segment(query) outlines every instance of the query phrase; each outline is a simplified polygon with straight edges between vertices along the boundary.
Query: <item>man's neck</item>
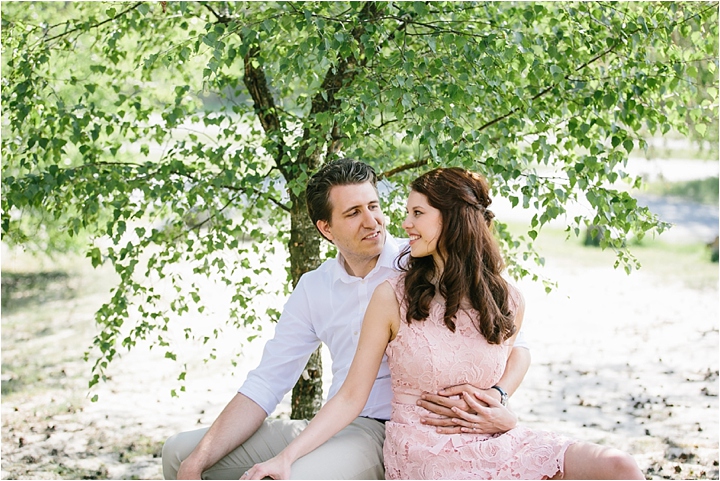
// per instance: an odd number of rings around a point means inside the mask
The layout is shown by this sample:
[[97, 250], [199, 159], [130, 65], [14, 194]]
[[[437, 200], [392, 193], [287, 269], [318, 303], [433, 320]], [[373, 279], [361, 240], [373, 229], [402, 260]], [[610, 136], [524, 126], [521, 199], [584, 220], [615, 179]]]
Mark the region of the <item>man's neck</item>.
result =
[[353, 259], [341, 255], [339, 255], [342, 260], [341, 264], [349, 275], [361, 278], [365, 278], [375, 267], [379, 259], [380, 255], [372, 258], [357, 258]]

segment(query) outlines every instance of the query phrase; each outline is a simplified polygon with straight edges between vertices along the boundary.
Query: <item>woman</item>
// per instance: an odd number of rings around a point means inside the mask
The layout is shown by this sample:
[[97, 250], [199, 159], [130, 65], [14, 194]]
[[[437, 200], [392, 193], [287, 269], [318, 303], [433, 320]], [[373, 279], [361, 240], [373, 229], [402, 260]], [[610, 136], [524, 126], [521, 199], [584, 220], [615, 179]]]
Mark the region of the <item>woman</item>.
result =
[[[491, 204], [486, 181], [478, 175], [455, 167], [427, 172], [412, 183], [403, 227], [410, 237], [404, 274], [377, 287], [366, 312], [357, 351], [348, 375], [341, 389], [321, 410], [300, 436], [276, 457], [251, 469], [240, 479], [289, 478], [293, 461], [313, 450], [354, 420], [364, 405], [383, 356], [387, 352], [393, 387], [392, 419], [387, 423], [384, 456], [387, 479], [539, 479], [544, 478], [601, 479], [645, 479], [632, 458], [614, 449], [568, 439], [553, 433], [517, 427], [503, 434], [487, 435], [473, 433], [474, 415], [457, 410], [457, 422], [466, 425], [464, 434], [444, 435], [420, 423], [421, 416], [428, 413], [416, 404], [422, 391], [434, 392], [443, 386], [470, 383], [484, 389], [493, 387], [502, 374], [516, 334], [520, 329], [524, 311], [522, 296], [501, 277], [503, 264], [498, 245], [491, 232], [492, 213], [486, 209]], [[484, 405], [465, 393], [465, 402], [479, 411]]]

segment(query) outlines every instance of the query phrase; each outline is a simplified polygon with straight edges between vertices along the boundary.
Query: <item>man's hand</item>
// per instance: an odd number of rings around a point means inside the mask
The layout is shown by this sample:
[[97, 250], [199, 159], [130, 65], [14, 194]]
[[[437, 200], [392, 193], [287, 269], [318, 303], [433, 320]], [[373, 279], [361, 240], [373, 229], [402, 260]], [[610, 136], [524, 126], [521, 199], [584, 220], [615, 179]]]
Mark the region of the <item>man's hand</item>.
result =
[[186, 460], [181, 463], [177, 473], [177, 480], [197, 480], [202, 479], [202, 471], [194, 468]]
[[[483, 390], [469, 384], [463, 384], [444, 389], [436, 394], [430, 393], [423, 393], [417, 404], [440, 417], [425, 416], [420, 420], [423, 424], [437, 427], [437, 432], [444, 434], [454, 434], [464, 432], [471, 432], [461, 428], [468, 428], [468, 422], [461, 419], [462, 423], [457, 422], [459, 417], [456, 410], [475, 415], [473, 423], [477, 425], [474, 432], [488, 434], [501, 433], [513, 428], [517, 423], [517, 417], [513, 412], [500, 404], [500, 393], [494, 389]], [[482, 408], [479, 412], [474, 406]], [[471, 400], [473, 404], [468, 403], [467, 399]]]

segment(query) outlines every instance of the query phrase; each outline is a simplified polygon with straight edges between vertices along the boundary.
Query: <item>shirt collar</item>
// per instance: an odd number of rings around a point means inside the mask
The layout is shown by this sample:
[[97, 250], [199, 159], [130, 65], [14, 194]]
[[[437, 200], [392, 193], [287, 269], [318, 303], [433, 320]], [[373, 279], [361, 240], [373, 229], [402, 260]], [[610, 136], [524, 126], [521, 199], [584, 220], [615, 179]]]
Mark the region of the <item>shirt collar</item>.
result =
[[[367, 279], [373, 276], [382, 269], [388, 268], [393, 269], [395, 261], [399, 253], [399, 247], [397, 241], [391, 235], [386, 233], [386, 240], [375, 267], [363, 279]], [[346, 283], [361, 281], [363, 278], [352, 276], [348, 273], [345, 267], [345, 260], [338, 251], [332, 271], [333, 275], [333, 282], [340, 280]]]

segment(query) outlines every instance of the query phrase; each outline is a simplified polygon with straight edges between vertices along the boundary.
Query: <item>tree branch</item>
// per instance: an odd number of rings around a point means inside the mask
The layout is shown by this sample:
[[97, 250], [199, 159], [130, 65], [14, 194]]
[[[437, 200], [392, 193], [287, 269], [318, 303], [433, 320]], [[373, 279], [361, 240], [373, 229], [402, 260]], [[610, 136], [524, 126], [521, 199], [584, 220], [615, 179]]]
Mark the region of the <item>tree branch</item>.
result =
[[339, 127], [337, 122], [333, 122], [333, 125], [326, 153], [326, 158], [329, 158], [334, 155], [340, 150], [341, 144], [342, 139], [347, 137], [341, 134]]
[[383, 172], [378, 175], [378, 180], [380, 180], [391, 177], [401, 172], [412, 169], [422, 167], [428, 164], [430, 157], [426, 157], [421, 160], [399, 166], [390, 170]]
[[225, 24], [229, 23], [231, 19], [226, 15], [219, 14], [219, 13], [215, 11], [209, 3], [210, 2], [200, 2], [200, 4], [206, 8], [215, 16], [218, 21], [219, 22]]
[[[615, 43], [614, 45], [606, 49], [606, 50], [587, 61], [575, 69], [575, 73], [583, 69], [589, 65], [604, 57], [615, 50], [619, 43]], [[481, 131], [513, 115], [522, 109], [520, 107], [516, 107], [505, 114], [490, 121], [480, 127], [477, 131]], [[529, 99], [530, 103], [531, 102], [543, 96], [553, 89], [558, 84], [553, 83]], [[564, 77], [567, 81], [570, 78], [569, 74]]]
[[227, 209], [235, 200], [234, 196], [233, 198], [229, 199], [227, 203], [221, 207], [218, 211], [199, 222], [195, 224], [189, 225], [185, 219], [186, 226], [188, 224], [188, 229], [172, 238], [172, 242], [174, 242], [183, 236], [187, 232], [194, 230], [199, 231], [202, 227], [210, 222], [216, 218], [219, 214]]
[[[276, 199], [272, 197], [267, 197], [268, 200], [283, 210], [289, 213], [291, 212], [291, 209], [286, 205]], [[245, 192], [249, 190], [247, 189], [242, 189], [232, 185], [223, 184], [219, 187], [238, 192]], [[248, 189], [254, 194], [260, 195], [264, 193], [254, 188]]]
[[253, 100], [255, 112], [265, 132], [269, 138], [274, 138], [278, 150], [275, 154], [275, 161], [276, 165], [280, 165], [285, 150], [282, 135], [280, 122], [275, 105], [274, 98], [271, 94], [263, 68], [258, 62], [260, 50], [259, 45], [253, 45], [249, 49], [244, 58], [244, 74], [243, 81]]
[[[341, 88], [349, 83], [357, 75], [356, 60], [350, 55], [349, 57], [340, 59], [335, 68], [331, 67], [327, 70], [325, 77], [318, 91], [314, 96], [311, 102], [310, 119], [322, 112], [328, 112], [336, 110], [340, 104], [335, 95]], [[306, 155], [313, 135], [313, 131], [317, 131], [319, 126], [314, 123], [312, 127], [306, 126], [303, 131], [302, 141], [298, 156], [311, 170], [315, 170], [319, 161], [320, 149], [316, 149], [311, 156]], [[379, 8], [376, 2], [366, 2], [359, 15], [361, 19], [375, 18]], [[328, 150], [338, 151], [340, 147], [339, 143], [332, 145], [336, 139], [341, 139], [340, 131], [335, 131], [333, 123], [333, 139]], [[358, 26], [351, 33], [354, 39], [359, 43], [365, 31], [364, 26]]]
[[253, 100], [255, 111], [265, 132], [271, 134], [280, 130], [280, 124], [275, 106], [274, 98], [270, 92], [265, 74], [263, 69], [257, 62], [260, 50], [256, 44], [250, 48], [244, 59], [244, 70], [245, 74], [243, 78], [244, 83], [250, 94]]
[[[113, 21], [131, 11], [139, 7], [143, 2], [139, 2], [134, 5], [119, 13], [114, 16], [96, 24], [89, 27], [90, 28], [97, 28], [105, 24]], [[84, 29], [81, 27], [77, 27], [67, 31], [49, 38], [44, 41], [49, 42], [61, 37], [68, 35], [75, 32]]]

